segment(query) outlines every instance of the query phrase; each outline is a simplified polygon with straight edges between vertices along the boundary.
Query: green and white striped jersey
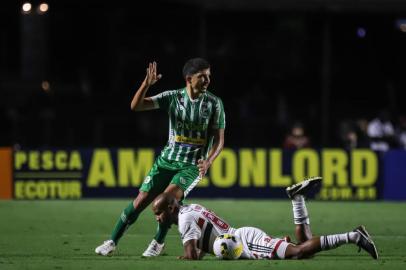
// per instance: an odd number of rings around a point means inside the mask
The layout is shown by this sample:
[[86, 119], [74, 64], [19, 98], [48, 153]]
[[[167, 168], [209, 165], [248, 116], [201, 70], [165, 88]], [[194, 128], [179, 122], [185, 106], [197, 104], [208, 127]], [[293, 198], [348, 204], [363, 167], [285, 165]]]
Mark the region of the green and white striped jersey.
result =
[[155, 96], [151, 97], [156, 108], [160, 108], [167, 111], [169, 116], [169, 139], [160, 156], [169, 160], [185, 162], [185, 163], [196, 164], [199, 159], [206, 159], [209, 151], [213, 144], [213, 136], [210, 131], [213, 129], [221, 129], [225, 128], [225, 114], [223, 105], [220, 98], [207, 91], [202, 94], [199, 98], [192, 100], [188, 96], [186, 88], [181, 89], [166, 91]]

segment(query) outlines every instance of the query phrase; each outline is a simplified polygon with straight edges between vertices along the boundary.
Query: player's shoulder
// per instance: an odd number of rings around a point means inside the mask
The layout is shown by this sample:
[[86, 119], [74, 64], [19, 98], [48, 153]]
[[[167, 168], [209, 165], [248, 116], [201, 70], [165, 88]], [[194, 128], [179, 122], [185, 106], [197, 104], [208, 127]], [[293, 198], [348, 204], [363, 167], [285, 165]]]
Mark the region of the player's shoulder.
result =
[[193, 205], [182, 205], [179, 211], [178, 218], [178, 223], [179, 227], [182, 227], [191, 222], [195, 219], [195, 214], [196, 214], [194, 210]]
[[206, 93], [206, 95], [209, 100], [216, 101], [220, 100], [222, 99], [218, 96], [214, 94], [210, 91], [207, 90]]
[[175, 89], [173, 90], [166, 90], [160, 93], [163, 96], [175, 96], [181, 93], [182, 89]]
[[181, 206], [179, 213], [181, 215], [185, 215], [193, 213], [197, 213], [201, 211], [200, 210], [204, 208], [203, 206], [196, 204], [187, 204], [189, 205], [185, 205]]
[[190, 205], [185, 205], [181, 206], [179, 213], [179, 221], [183, 220], [184, 221], [190, 220], [194, 220], [201, 216], [201, 212], [205, 209], [203, 206], [196, 204], [188, 204]]
[[218, 107], [222, 108], [222, 102], [221, 98], [217, 96], [211, 92], [210, 91], [206, 91], [206, 95], [208, 103], [215, 107]]
[[175, 89], [171, 90], [165, 90], [156, 95], [156, 97], [165, 98], [175, 98], [181, 95], [183, 89]]

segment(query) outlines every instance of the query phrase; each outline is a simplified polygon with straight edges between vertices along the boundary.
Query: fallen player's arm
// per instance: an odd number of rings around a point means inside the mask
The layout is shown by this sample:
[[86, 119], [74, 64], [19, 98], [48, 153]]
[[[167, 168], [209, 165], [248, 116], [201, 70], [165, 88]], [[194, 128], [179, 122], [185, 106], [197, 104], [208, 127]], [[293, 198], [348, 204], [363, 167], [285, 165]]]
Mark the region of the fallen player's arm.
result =
[[191, 260], [197, 260], [201, 259], [204, 255], [204, 252], [201, 252], [197, 247], [197, 241], [196, 239], [192, 239], [187, 241], [186, 241], [184, 245], [184, 255], [182, 258], [182, 259]]

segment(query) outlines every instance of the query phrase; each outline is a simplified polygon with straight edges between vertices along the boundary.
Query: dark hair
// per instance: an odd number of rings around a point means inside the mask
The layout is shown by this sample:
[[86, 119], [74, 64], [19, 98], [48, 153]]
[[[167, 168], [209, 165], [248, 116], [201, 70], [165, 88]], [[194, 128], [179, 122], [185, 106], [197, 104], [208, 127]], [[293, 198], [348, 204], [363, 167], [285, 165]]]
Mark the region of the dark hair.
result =
[[210, 68], [210, 65], [208, 61], [202, 58], [191, 58], [193, 59], [189, 59], [185, 64], [183, 68], [183, 77], [186, 78], [186, 77], [194, 74], [197, 73], [202, 70]]

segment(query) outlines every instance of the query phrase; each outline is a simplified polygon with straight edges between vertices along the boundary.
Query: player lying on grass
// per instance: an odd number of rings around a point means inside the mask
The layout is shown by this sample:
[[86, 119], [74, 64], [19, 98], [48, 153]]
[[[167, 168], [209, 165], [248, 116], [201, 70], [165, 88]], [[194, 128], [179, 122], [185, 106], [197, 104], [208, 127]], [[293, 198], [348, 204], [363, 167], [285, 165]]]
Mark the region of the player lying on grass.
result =
[[305, 196], [310, 190], [319, 185], [321, 181], [321, 177], [313, 177], [286, 189], [288, 195], [292, 201], [295, 229], [295, 235], [298, 242], [296, 244], [286, 241], [286, 239], [273, 238], [258, 228], [250, 227], [244, 227], [237, 229], [232, 227], [223, 219], [217, 216], [212, 212], [199, 204], [179, 205], [176, 199], [170, 193], [162, 193], [154, 200], [152, 208], [158, 222], [165, 223], [177, 224], [180, 233], [184, 248], [184, 255], [180, 258], [195, 260], [201, 259], [205, 253], [209, 253], [213, 254], [213, 244], [217, 236], [224, 234], [229, 234], [234, 235], [240, 238], [243, 244], [243, 251], [240, 258], [245, 259], [301, 259], [311, 257], [318, 252], [336, 248], [345, 244], [354, 244], [369, 253], [375, 260], [379, 257], [374, 243], [364, 226], [359, 226], [352, 231], [340, 234], [336, 234], [317, 237], [312, 235], [310, 228], [310, 222], [305, 202]]
[[[162, 77], [157, 71], [157, 66], [155, 62], [149, 64], [144, 81], [133, 97], [130, 108], [135, 111], [143, 111], [159, 109], [166, 111], [169, 117], [169, 137], [166, 145], [157, 158], [140, 188], [137, 196], [121, 213], [109, 239], [95, 249], [96, 254], [107, 256], [112, 255], [121, 238], [129, 227], [136, 222], [141, 212], [162, 192], [170, 193], [180, 201], [184, 199], [200, 181], [223, 148], [224, 142], [225, 116], [223, 105], [221, 99], [208, 91], [211, 76], [210, 65], [204, 58], [194, 58], [187, 61], [184, 66], [183, 71], [186, 86], [177, 90], [166, 91], [151, 97], [145, 97], [149, 89]], [[142, 255], [146, 257], [159, 256], [164, 247], [164, 240], [169, 228], [167, 224], [159, 223], [156, 235]]]

